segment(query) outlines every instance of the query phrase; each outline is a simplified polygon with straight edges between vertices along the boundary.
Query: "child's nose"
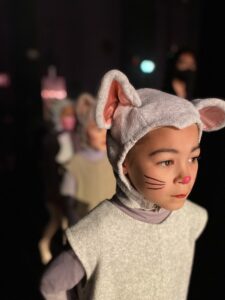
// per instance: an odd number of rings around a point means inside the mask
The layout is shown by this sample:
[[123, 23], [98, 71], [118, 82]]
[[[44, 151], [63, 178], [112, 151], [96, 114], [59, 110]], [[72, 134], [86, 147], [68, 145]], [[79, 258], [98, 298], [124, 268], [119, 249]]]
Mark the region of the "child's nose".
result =
[[179, 182], [183, 184], [188, 184], [191, 180], [191, 176], [184, 176]]

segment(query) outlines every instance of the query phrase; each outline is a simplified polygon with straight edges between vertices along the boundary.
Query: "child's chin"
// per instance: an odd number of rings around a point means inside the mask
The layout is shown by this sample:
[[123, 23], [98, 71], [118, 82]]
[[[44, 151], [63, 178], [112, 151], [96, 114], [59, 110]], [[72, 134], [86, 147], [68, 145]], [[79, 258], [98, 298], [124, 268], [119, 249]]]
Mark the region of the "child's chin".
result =
[[186, 200], [186, 198], [184, 199], [179, 199], [179, 201], [171, 202], [161, 206], [163, 208], [170, 211], [174, 211], [178, 210], [183, 207], [184, 204]]

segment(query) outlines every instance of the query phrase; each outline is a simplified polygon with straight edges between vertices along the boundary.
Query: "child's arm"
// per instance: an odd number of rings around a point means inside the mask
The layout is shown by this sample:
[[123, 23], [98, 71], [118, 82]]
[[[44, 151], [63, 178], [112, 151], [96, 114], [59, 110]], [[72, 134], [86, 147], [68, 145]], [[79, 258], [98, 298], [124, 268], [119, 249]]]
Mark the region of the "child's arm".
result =
[[67, 295], [67, 291], [70, 290], [80, 282], [85, 275], [85, 271], [81, 263], [72, 249], [64, 251], [57, 257], [52, 261], [42, 276], [40, 285], [40, 289], [41, 293], [46, 300], [66, 300], [68, 299]]

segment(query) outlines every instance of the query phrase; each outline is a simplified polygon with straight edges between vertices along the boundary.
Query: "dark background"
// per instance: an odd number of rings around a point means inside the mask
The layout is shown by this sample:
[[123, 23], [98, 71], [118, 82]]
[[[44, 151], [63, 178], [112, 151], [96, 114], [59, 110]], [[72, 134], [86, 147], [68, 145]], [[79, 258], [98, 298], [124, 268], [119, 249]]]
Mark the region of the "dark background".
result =
[[[43, 179], [41, 175], [41, 159], [40, 152], [43, 133], [42, 106], [40, 91], [41, 78], [46, 74], [48, 66], [52, 64], [56, 65], [58, 74], [65, 77], [69, 96], [75, 97], [82, 91], [96, 93], [100, 78], [109, 69], [118, 68], [126, 73], [136, 88], [143, 87], [161, 88], [168, 58], [173, 51], [183, 46], [189, 46], [196, 51], [198, 59], [198, 80], [197, 91], [198, 97], [217, 97], [225, 100], [224, 78], [225, 60], [225, 46], [224, 37], [225, 21], [222, 1], [179, 0], [141, 0], [137, 1], [101, 0], [94, 1], [80, 0], [47, 0], [23, 0], [19, 1], [0, 0], [0, 72], [7, 72], [11, 78], [11, 87], [0, 88], [0, 167], [1, 182], [0, 196], [2, 204], [1, 217], [2, 243], [2, 281], [1, 299], [18, 299], [41, 300], [38, 290], [39, 277], [43, 270], [38, 253], [37, 244], [48, 216], [43, 198]], [[203, 234], [198, 241], [189, 295], [189, 299], [225, 299], [224, 285], [225, 273], [224, 217], [225, 205], [224, 171], [225, 167], [225, 129], [210, 134], [205, 133], [202, 140], [202, 155], [198, 178], [190, 198], [206, 208], [209, 214], [209, 221]], [[144, 58], [150, 58], [156, 62], [156, 71], [149, 75], [141, 74], [136, 63]]]

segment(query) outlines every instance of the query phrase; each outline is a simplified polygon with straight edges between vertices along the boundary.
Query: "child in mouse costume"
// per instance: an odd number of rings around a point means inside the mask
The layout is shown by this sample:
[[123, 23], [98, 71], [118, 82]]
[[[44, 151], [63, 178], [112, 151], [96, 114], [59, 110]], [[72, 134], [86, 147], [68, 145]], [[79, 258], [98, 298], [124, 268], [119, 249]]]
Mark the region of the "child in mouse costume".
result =
[[75, 107], [77, 119], [76, 135], [79, 136], [80, 149], [73, 154], [71, 158], [63, 165], [66, 171], [61, 188], [61, 194], [70, 199], [74, 204], [74, 209], [77, 215], [77, 219], [71, 219], [70, 225], [76, 224], [77, 220], [83, 217], [101, 201], [107, 198], [111, 198], [114, 194], [116, 189], [116, 183], [112, 167], [109, 162], [106, 152], [106, 130], [98, 128], [94, 116], [95, 116], [96, 102], [95, 98], [90, 93], [81, 93], [76, 101]]
[[43, 275], [41, 282], [41, 291], [46, 299], [67, 299], [66, 291], [82, 282], [79, 299], [118, 299], [147, 300], [151, 299], [164, 300], [185, 300], [187, 296], [196, 241], [204, 229], [207, 221], [207, 213], [205, 209], [187, 199], [196, 179], [200, 151], [199, 144], [203, 131], [213, 131], [225, 127], [225, 101], [218, 99], [200, 99], [190, 102], [176, 96], [152, 89], [135, 90], [124, 74], [117, 70], [113, 70], [106, 73], [102, 80], [98, 96], [96, 118], [99, 126], [108, 129], [107, 136], [108, 156], [113, 167], [117, 183], [117, 192], [111, 200], [105, 200], [74, 226], [67, 229], [67, 236], [72, 249], [60, 255]]
[[60, 192], [60, 187], [63, 176], [63, 172], [62, 162], [69, 159], [71, 157], [77, 146], [73, 143], [74, 130], [76, 123], [74, 105], [71, 99], [65, 98], [67, 99], [53, 101], [51, 106], [49, 108], [49, 116], [51, 117], [48, 123], [49, 128], [43, 140], [43, 167], [44, 189], [45, 198], [49, 216], [49, 219], [45, 227], [42, 235], [39, 241], [38, 246], [41, 260], [43, 264], [47, 264], [51, 260], [53, 255], [51, 249], [53, 239], [56, 233], [60, 229], [66, 229], [68, 221], [68, 216], [66, 212], [71, 209], [65, 199], [62, 199]]

